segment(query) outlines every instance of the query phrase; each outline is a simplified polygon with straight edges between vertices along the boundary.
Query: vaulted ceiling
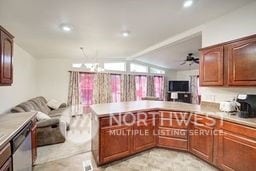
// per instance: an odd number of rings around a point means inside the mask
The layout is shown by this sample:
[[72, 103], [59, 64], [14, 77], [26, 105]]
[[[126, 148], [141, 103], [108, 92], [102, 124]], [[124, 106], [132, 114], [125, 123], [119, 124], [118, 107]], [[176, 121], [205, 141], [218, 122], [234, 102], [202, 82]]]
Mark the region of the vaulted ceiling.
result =
[[[15, 42], [34, 56], [38, 58], [83, 58], [80, 48], [81, 46], [85, 47], [86, 55], [90, 57], [105, 58], [127, 58], [155, 44], [184, 31], [204, 23], [229, 12], [246, 4], [253, 0], [194, 0], [194, 4], [189, 8], [183, 8], [183, 0], [40, 0], [0, 0], [0, 24], [8, 29], [16, 37]], [[191, 52], [194, 47], [183, 42], [184, 45], [188, 45], [186, 50], [171, 48], [168, 52], [164, 48], [162, 55], [155, 56], [152, 54], [142, 56], [140, 60], [154, 63], [169, 68], [172, 66], [171, 62], [166, 63], [166, 60], [175, 61], [184, 57], [184, 53]], [[70, 32], [63, 32], [60, 28], [60, 24], [70, 24], [74, 29]], [[131, 35], [127, 37], [121, 36], [123, 31], [128, 31]], [[169, 55], [169, 51], [174, 51], [173, 55]], [[200, 42], [196, 37], [193, 41]], [[179, 50], [183, 53], [179, 55]]]

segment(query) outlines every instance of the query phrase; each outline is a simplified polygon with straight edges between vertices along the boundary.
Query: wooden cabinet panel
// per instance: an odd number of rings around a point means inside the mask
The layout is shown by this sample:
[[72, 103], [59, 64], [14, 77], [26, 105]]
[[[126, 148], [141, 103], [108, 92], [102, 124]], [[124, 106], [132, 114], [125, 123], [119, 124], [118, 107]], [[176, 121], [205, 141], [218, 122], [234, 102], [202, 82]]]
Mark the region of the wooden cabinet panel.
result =
[[12, 160], [10, 157], [1, 168], [0, 166], [0, 171], [12, 171], [13, 170], [12, 167], [13, 169], [12, 164]]
[[164, 118], [160, 118], [159, 121], [159, 126], [164, 127], [169, 127], [176, 128], [185, 129], [187, 128], [189, 124], [189, 120], [178, 119]]
[[256, 85], [256, 38], [254, 37], [255, 38], [251, 38], [226, 45], [225, 47], [225, 51], [227, 51], [228, 65], [228, 85], [234, 85], [238, 86], [240, 85], [244, 86], [248, 85], [249, 86]]
[[32, 159], [33, 163], [34, 163], [37, 157], [37, 145], [36, 130], [36, 125], [34, 125], [31, 131], [31, 135], [32, 145]]
[[217, 46], [212, 48], [201, 50], [200, 55], [200, 85], [203, 86], [220, 86], [224, 84], [224, 65], [223, 46], [221, 45], [222, 46]]
[[0, 168], [1, 168], [11, 155], [11, 148], [10, 144], [11, 143], [7, 144], [4, 148], [0, 149]]
[[199, 125], [193, 122], [191, 122], [190, 125], [190, 129], [191, 133], [189, 135], [189, 151], [195, 155], [209, 162], [213, 162], [213, 147], [214, 137], [212, 133], [211, 135], [211, 130], [212, 132], [213, 128], [201, 124]]
[[237, 171], [254, 171], [256, 167], [256, 141], [251, 139], [246, 138], [242, 136], [240, 136], [224, 131], [223, 135], [219, 136], [219, 146], [218, 153], [219, 163], [219, 167], [223, 169], [224, 170], [228, 170], [228, 171], [232, 170]]
[[134, 146], [133, 150], [136, 152], [142, 151], [153, 147], [156, 145], [155, 128], [153, 120], [149, 120], [146, 122], [146, 126], [145, 124], [136, 125], [136, 123], [133, 128], [134, 133], [135, 132], [133, 144]]
[[13, 70], [12, 66], [13, 48], [13, 36], [12, 36], [5, 30], [0, 26], [0, 64], [0, 85], [11, 85], [13, 81]]
[[183, 139], [187, 139], [188, 137], [188, 133], [187, 129], [183, 129], [171, 128], [159, 127], [158, 132], [160, 136], [170, 137]]
[[109, 128], [102, 128], [100, 131], [100, 145], [101, 143], [100, 152], [100, 162], [101, 164], [109, 162], [126, 156], [130, 155], [132, 151], [132, 135], [131, 137], [132, 126], [127, 126], [123, 125], [125, 126], [113, 126]]
[[161, 147], [169, 148], [171, 149], [186, 150], [188, 149], [188, 141], [185, 139], [174, 138], [166, 137], [159, 136], [158, 141], [158, 146]]

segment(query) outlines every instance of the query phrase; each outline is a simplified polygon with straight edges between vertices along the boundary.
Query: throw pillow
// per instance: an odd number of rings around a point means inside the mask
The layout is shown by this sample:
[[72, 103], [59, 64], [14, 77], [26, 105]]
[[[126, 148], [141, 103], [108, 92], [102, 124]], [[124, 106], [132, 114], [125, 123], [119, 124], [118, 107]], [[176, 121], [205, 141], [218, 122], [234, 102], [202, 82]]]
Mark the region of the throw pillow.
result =
[[48, 115], [39, 111], [39, 113], [38, 111], [36, 117], [37, 121], [39, 121], [51, 119]]
[[54, 99], [51, 100], [50, 99], [47, 103], [47, 106], [51, 108], [56, 110], [57, 109], [62, 105], [62, 103]]

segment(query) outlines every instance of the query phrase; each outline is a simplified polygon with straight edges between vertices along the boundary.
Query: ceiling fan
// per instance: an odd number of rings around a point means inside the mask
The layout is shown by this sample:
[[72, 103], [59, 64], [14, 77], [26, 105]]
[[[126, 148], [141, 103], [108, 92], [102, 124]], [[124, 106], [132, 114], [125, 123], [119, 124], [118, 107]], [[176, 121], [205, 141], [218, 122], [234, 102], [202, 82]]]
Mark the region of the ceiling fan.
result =
[[190, 62], [189, 65], [195, 64], [193, 63], [199, 64], [199, 58], [195, 58], [197, 57], [193, 56], [193, 53], [189, 53], [187, 57], [186, 56], [186, 60], [184, 60], [184, 62], [179, 65], [183, 65], [187, 63], [188, 62]]

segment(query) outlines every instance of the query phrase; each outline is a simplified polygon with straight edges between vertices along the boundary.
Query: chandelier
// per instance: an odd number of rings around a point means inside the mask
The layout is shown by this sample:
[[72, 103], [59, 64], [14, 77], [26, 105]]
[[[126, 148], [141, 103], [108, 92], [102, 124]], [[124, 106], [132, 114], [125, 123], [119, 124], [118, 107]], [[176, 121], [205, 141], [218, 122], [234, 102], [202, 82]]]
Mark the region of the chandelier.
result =
[[[104, 67], [103, 69], [97, 61], [97, 57], [96, 59], [97, 55], [97, 51], [96, 53], [96, 56], [94, 61], [91, 62], [93, 63], [88, 63], [84, 64], [86, 68], [92, 72], [102, 72], [104, 71]], [[87, 58], [86, 54], [84, 50], [84, 47], [80, 47], [80, 48], [82, 52], [84, 57]]]

